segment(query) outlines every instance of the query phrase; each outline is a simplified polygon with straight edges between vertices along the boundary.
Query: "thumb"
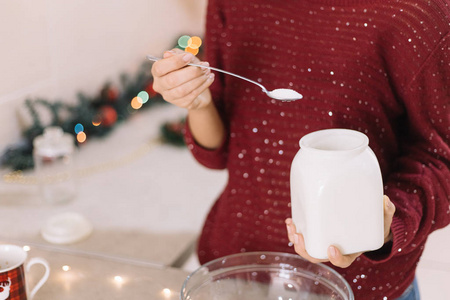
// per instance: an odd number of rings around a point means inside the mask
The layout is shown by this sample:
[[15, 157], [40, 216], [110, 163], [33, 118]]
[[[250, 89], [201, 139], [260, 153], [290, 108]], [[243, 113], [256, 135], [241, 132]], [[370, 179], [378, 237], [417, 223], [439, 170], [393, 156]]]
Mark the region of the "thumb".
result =
[[390, 201], [389, 197], [385, 195], [384, 198], [384, 231], [385, 243], [391, 239], [391, 229], [390, 229], [395, 211], [396, 209], [394, 204]]

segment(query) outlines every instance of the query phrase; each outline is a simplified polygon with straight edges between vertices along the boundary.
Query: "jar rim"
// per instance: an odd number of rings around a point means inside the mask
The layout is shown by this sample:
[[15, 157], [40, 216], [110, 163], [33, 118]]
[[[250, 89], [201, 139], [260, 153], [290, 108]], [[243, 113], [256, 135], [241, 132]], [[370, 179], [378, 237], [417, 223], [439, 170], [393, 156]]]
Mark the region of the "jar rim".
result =
[[339, 128], [333, 129], [326, 129], [312, 132], [302, 137], [299, 142], [300, 148], [314, 151], [340, 153], [346, 153], [365, 149], [369, 143], [368, 137], [363, 133], [355, 130]]

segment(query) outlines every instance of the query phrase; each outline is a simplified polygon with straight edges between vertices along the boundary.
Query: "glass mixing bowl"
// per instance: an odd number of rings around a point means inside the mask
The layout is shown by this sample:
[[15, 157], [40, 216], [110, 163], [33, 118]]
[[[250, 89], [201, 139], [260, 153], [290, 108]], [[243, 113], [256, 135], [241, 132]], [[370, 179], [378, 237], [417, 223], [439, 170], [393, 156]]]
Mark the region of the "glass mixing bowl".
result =
[[355, 300], [349, 285], [341, 275], [324, 264], [313, 264], [296, 255], [284, 253], [270, 252], [249, 252], [224, 257], [214, 260], [203, 265], [187, 277], [182, 287], [180, 300], [293, 300], [327, 300], [331, 299], [338, 300]]

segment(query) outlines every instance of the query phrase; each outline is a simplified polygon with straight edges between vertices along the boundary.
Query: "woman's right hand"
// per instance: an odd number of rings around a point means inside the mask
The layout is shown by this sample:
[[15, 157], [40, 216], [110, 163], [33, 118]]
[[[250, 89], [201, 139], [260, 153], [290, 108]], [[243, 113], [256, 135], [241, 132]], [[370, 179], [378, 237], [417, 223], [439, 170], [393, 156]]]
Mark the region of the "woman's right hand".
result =
[[210, 70], [192, 66], [187, 66], [187, 64], [193, 62], [208, 66], [210, 65], [206, 62], [200, 62], [200, 60], [190, 53], [185, 52], [180, 49], [173, 49], [164, 53], [163, 59], [154, 63], [151, 71], [154, 79], [153, 86], [154, 90], [163, 96], [164, 100], [177, 106], [182, 108], [186, 108], [190, 110], [203, 108], [209, 105], [212, 101], [211, 94], [208, 88], [214, 80], [214, 74]]

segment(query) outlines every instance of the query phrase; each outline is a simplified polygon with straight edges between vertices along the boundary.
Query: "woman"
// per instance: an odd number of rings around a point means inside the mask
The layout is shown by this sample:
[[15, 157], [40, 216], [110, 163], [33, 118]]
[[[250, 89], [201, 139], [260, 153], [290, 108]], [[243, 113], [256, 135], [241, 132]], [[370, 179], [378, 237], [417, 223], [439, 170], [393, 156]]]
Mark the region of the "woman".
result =
[[165, 59], [155, 63], [152, 69], [155, 90], [162, 94], [165, 100], [188, 110], [186, 141], [195, 158], [206, 167], [219, 169], [227, 168], [229, 175], [228, 184], [208, 215], [198, 245], [198, 254], [201, 263], [232, 253], [260, 250], [294, 252], [313, 262], [318, 262], [306, 253], [302, 236], [295, 231], [295, 226], [290, 219], [289, 169], [301, 136], [314, 131], [329, 128], [346, 128], [360, 131], [366, 134], [381, 166], [385, 188], [385, 245], [376, 251], [343, 256], [336, 247], [330, 247], [327, 263], [344, 276], [351, 286], [357, 299], [415, 299], [414, 292], [418, 296], [417, 285], [413, 285], [416, 267], [429, 234], [449, 224], [450, 158], [449, 138], [450, 134], [450, 63], [449, 8], [448, 1], [330, 0], [274, 2], [269, 0], [239, 1], [209, 0], [205, 44], [206, 61], [212, 65], [259, 81], [269, 89], [291, 88], [303, 94], [305, 99], [291, 102], [282, 102], [268, 98], [259, 88], [233, 77], [185, 66], [188, 62], [197, 60], [191, 55], [174, 50], [164, 53]]

